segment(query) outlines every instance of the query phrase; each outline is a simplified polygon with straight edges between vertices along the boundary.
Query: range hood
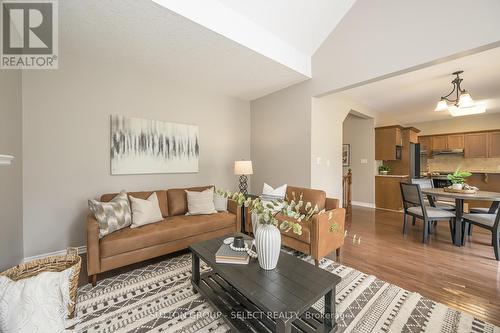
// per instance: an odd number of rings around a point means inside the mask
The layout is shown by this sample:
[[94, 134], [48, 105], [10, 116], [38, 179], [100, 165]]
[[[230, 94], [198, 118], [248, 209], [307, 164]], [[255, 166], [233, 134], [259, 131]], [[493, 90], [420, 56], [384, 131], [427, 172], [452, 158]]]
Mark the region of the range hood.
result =
[[449, 149], [445, 150], [434, 150], [432, 151], [432, 155], [464, 155], [464, 149]]

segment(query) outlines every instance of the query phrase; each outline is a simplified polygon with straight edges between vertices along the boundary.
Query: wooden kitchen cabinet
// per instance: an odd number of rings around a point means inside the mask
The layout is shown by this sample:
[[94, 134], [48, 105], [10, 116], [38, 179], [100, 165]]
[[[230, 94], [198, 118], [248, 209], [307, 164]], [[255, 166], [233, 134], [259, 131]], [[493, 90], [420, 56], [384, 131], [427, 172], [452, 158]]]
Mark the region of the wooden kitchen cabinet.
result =
[[464, 142], [465, 138], [464, 134], [454, 134], [452, 135], [447, 135], [447, 149], [451, 150], [452, 149], [464, 149]]
[[431, 146], [433, 151], [447, 150], [447, 136], [445, 135], [438, 135], [436, 136], [432, 136], [431, 139]]
[[464, 154], [465, 158], [488, 158], [488, 133], [470, 133], [465, 135]]
[[488, 133], [488, 157], [493, 158], [500, 158], [500, 132], [492, 132]]
[[396, 154], [397, 146], [402, 146], [402, 139], [401, 130], [399, 127], [392, 126], [388, 127], [375, 128], [375, 160], [396, 160]]
[[420, 144], [420, 150], [423, 151], [430, 151], [431, 149], [431, 137], [427, 137], [429, 136], [425, 137], [420, 137], [419, 136], [418, 141]]
[[410, 129], [409, 134], [409, 142], [412, 143], [416, 144], [419, 143], [418, 132], [412, 129]]
[[400, 182], [408, 182], [409, 179], [408, 176], [402, 175], [387, 175], [389, 176], [377, 175], [375, 181], [375, 202], [376, 208], [386, 209], [399, 211], [403, 209], [402, 196], [401, 198]]

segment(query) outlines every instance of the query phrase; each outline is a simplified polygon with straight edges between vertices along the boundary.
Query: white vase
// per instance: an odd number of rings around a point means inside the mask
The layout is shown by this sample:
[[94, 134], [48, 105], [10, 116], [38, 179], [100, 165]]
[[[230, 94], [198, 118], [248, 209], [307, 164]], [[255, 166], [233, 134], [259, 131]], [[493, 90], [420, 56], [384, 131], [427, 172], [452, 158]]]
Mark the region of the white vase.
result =
[[463, 188], [463, 184], [452, 184], [452, 189], [457, 190], [462, 190]]
[[258, 256], [258, 260], [261, 268], [265, 270], [271, 270], [276, 268], [278, 261], [280, 253], [281, 247], [281, 234], [277, 227], [273, 225], [269, 224], [262, 224], [257, 228], [255, 236], [256, 246]]
[[258, 230], [259, 225], [260, 225], [258, 216], [257, 214], [252, 212], [251, 217], [252, 229], [254, 237], [255, 239], [257, 228]]

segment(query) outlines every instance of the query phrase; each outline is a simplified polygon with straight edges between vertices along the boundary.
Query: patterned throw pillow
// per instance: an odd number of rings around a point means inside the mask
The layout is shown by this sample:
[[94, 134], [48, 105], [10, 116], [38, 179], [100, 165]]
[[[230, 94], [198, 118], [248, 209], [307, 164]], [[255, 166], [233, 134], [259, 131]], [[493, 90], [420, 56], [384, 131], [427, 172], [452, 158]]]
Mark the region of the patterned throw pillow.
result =
[[88, 204], [90, 209], [94, 215], [99, 225], [99, 239], [111, 233], [131, 225], [132, 221], [130, 206], [126, 191], [122, 191], [114, 198], [108, 202], [99, 202], [96, 200], [89, 200]]

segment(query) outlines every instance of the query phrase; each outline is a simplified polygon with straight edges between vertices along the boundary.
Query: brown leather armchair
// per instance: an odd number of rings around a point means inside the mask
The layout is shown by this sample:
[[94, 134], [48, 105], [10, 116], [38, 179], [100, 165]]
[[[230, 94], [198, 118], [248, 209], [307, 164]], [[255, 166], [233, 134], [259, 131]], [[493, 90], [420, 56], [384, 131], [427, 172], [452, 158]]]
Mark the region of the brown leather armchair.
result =
[[[326, 198], [326, 192], [319, 190], [288, 186], [287, 191], [287, 199], [298, 198], [302, 194], [304, 202], [310, 202], [313, 206], [317, 204], [320, 211], [325, 208], [326, 212], [322, 214], [316, 214], [307, 222], [299, 222], [302, 226], [302, 234], [298, 235], [290, 231], [287, 232], [280, 230], [282, 235], [282, 245], [312, 256], [317, 267], [320, 259], [335, 251], [338, 257], [340, 254], [340, 250], [344, 243], [345, 217], [345, 208], [339, 208], [339, 199]], [[251, 213], [246, 209], [245, 224], [245, 231], [252, 233]], [[280, 213], [276, 216], [279, 221], [291, 220]], [[329, 230], [332, 224], [336, 224], [336, 229], [333, 231]]]

